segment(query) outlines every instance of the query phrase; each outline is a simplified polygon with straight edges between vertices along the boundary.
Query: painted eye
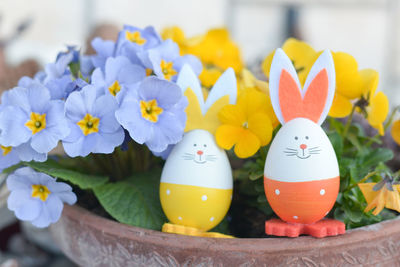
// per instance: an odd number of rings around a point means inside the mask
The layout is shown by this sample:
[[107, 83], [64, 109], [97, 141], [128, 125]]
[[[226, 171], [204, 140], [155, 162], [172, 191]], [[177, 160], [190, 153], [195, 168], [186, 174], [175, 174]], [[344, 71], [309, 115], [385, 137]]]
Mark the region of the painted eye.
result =
[[310, 138], [307, 136], [305, 136], [305, 139], [308, 140]]
[[193, 144], [194, 147], [198, 146], [196, 145], [198, 144]]
[[293, 138], [296, 140], [298, 140], [298, 137], [296, 136]]
[[206, 143], [205, 145], [204, 143], [203, 147], [207, 147]]

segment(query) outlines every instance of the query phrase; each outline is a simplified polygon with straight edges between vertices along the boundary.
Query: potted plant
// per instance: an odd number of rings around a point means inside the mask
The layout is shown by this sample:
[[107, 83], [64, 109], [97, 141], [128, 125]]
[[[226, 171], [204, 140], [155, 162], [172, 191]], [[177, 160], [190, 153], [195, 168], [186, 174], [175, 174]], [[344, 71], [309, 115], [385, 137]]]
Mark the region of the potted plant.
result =
[[[399, 260], [396, 252], [399, 245], [400, 230], [397, 224], [397, 213], [400, 209], [400, 199], [397, 182], [399, 174], [387, 165], [393, 157], [393, 151], [384, 145], [381, 137], [392, 124], [397, 108], [389, 114], [388, 98], [381, 92], [377, 92], [378, 73], [370, 69], [359, 70], [355, 59], [347, 53], [332, 52], [336, 75], [336, 91], [327, 121], [323, 127], [333, 145], [340, 168], [340, 191], [334, 207], [327, 216], [344, 222], [348, 231], [344, 235], [322, 239], [303, 237], [293, 239], [265, 237], [264, 220], [275, 216], [265, 197], [263, 182], [264, 166], [270, 143], [280, 127], [269, 97], [268, 82], [256, 79], [241, 61], [238, 47], [231, 41], [226, 29], [215, 29], [202, 36], [187, 39], [178, 27], [166, 29], [161, 37], [151, 26], [143, 29], [125, 25], [116, 42], [96, 38], [91, 42], [96, 54], [82, 56], [75, 47], [69, 47], [33, 78], [23, 77], [16, 87], [3, 94], [0, 112], [0, 142], [2, 150], [0, 165], [8, 175], [7, 184], [9, 191], [8, 206], [20, 220], [30, 221], [37, 227], [49, 226], [57, 242], [66, 255], [82, 266], [189, 266], [208, 265], [256, 266], [261, 264], [286, 266], [351, 265], [392, 265]], [[160, 180], [163, 161], [182, 139], [188, 129], [201, 118], [205, 118], [201, 129], [207, 128], [218, 146], [227, 150], [235, 179], [232, 205], [225, 219], [209, 233], [203, 230], [181, 232], [198, 237], [159, 232], [167, 221], [160, 203]], [[304, 42], [289, 38], [282, 47], [293, 63], [302, 86], [313, 64], [320, 54]], [[202, 83], [194, 95], [186, 92], [178, 80], [186, 68]], [[215, 96], [216, 84], [226, 84], [229, 71], [237, 81], [237, 90], [230, 90], [230, 98], [223, 99], [227, 94]], [[194, 100], [205, 97], [219, 103], [202, 114], [200, 101], [197, 110], [192, 106]], [[263, 71], [268, 79], [273, 52], [263, 62]], [[54, 156], [47, 154], [61, 143], [65, 154]], [[393, 138], [399, 142], [399, 122], [395, 122], [392, 131]], [[223, 237], [229, 235], [241, 238], [203, 238], [208, 236]]]

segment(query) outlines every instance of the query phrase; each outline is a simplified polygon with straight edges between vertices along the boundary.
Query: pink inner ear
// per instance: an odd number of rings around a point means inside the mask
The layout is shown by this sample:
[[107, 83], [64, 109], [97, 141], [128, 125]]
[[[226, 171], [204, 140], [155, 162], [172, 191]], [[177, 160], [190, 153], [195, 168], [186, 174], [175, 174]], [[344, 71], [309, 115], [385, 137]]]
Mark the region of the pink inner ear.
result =
[[312, 81], [308, 88], [303, 100], [303, 112], [305, 117], [317, 123], [318, 123], [325, 106], [327, 100], [329, 83], [328, 78], [327, 70], [323, 68], [316, 76]]
[[303, 109], [303, 102], [301, 94], [297, 84], [294, 79], [286, 70], [282, 70], [279, 83], [279, 101], [282, 114], [284, 121], [287, 122], [295, 118], [300, 117]]
[[282, 70], [279, 85], [279, 101], [282, 114], [284, 121], [287, 122], [295, 118], [307, 118], [317, 123], [324, 109], [328, 94], [328, 76], [325, 68], [318, 73], [309, 86], [303, 100], [300, 90], [294, 79], [286, 70]]

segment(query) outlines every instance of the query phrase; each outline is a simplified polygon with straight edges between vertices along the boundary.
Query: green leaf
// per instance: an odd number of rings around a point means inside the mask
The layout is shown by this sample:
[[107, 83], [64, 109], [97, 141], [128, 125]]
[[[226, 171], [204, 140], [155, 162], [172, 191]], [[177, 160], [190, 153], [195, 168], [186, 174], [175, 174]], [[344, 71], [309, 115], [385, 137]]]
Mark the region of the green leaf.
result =
[[249, 179], [253, 181], [263, 177], [264, 173], [264, 171], [262, 170], [258, 170], [258, 171], [250, 173], [249, 178]]
[[377, 166], [380, 164], [378, 163], [383, 163], [387, 161], [392, 159], [394, 155], [393, 154], [392, 150], [385, 148], [378, 148], [370, 151], [363, 159], [363, 161], [361, 167], [365, 168], [369, 168], [373, 166]]
[[336, 132], [334, 132], [328, 135], [328, 136], [334, 148], [337, 158], [340, 158], [341, 154], [342, 156], [343, 148], [343, 140], [341, 136]]
[[363, 211], [359, 210], [356, 209], [356, 210], [351, 209], [347, 206], [343, 206], [343, 209], [347, 217], [353, 222], [360, 222], [362, 218], [363, 214]]
[[21, 163], [17, 163], [19, 164], [16, 164], [5, 169], [0, 173], [4, 174], [8, 174], [7, 175], [13, 172], [19, 168], [23, 166], [23, 164]]
[[55, 161], [50, 159], [45, 162], [25, 162], [24, 164], [36, 170], [37, 171], [42, 172], [49, 175], [69, 182], [76, 185], [82, 189], [92, 189], [96, 187], [104, 184], [108, 181], [108, 177], [104, 176], [100, 176], [84, 174], [80, 172], [66, 168]]
[[329, 124], [331, 129], [333, 129], [340, 134], [343, 132], [344, 128], [344, 127], [343, 123], [338, 120], [331, 117], [329, 119]]
[[119, 222], [135, 226], [156, 230], [160, 230], [164, 222], [167, 221], [161, 207], [159, 195], [160, 170], [151, 172], [138, 174], [124, 181], [113, 183], [108, 183], [95, 188], [94, 187], [94, 192], [100, 203], [109, 214]]

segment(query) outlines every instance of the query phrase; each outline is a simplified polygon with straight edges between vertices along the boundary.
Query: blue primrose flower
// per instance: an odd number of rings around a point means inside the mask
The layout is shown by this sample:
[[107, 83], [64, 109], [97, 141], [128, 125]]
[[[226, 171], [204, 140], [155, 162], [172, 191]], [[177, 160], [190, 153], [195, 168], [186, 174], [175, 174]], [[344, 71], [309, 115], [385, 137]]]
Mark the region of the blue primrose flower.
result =
[[133, 140], [140, 144], [144, 143], [154, 152], [161, 152], [167, 149], [168, 145], [178, 143], [182, 138], [183, 133], [186, 121], [185, 109], [188, 103], [186, 98], [182, 93], [180, 87], [173, 83], [152, 76], [144, 79], [144, 81], [138, 84], [137, 90], [130, 90], [126, 95], [120, 107], [115, 114], [118, 121], [129, 133]]
[[38, 153], [46, 153], [55, 148], [59, 141], [64, 138], [69, 134], [70, 130], [64, 115], [64, 103], [59, 100], [51, 100], [49, 92], [47, 88], [37, 82], [33, 82], [28, 88], [18, 87], [6, 92], [2, 97], [2, 107], [0, 111], [0, 144], [6, 147], [18, 147], [24, 145], [20, 149], [28, 152], [32, 149]]
[[[79, 90], [84, 86], [87, 85], [87, 82], [80, 78], [74, 77], [69, 67], [70, 63], [80, 63], [80, 71], [84, 78], [89, 76], [93, 69], [93, 65], [90, 59], [85, 56], [79, 56], [79, 50], [72, 46], [68, 46], [68, 51], [59, 53], [57, 57], [56, 62], [47, 64], [45, 67], [44, 75], [41, 76], [42, 83], [50, 90], [51, 99], [66, 99], [71, 92]], [[28, 79], [24, 78], [25, 82]]]
[[76, 196], [72, 191], [72, 187], [65, 183], [58, 182], [53, 178], [45, 174], [37, 172], [28, 167], [24, 167], [17, 170], [7, 178], [7, 186], [10, 192], [7, 203], [10, 210], [14, 212], [17, 218], [24, 221], [30, 221], [34, 226], [42, 228], [58, 221], [60, 217], [65, 203], [72, 205], [78, 200]]
[[192, 55], [180, 56], [179, 49], [178, 45], [174, 42], [172, 40], [168, 39], [160, 45], [156, 47], [140, 53], [138, 55], [145, 67], [152, 70], [157, 77], [171, 81], [176, 81], [178, 74], [183, 66], [183, 65], [188, 64], [192, 69], [197, 76], [201, 73], [202, 69], [202, 64], [198, 58]]
[[108, 58], [110, 57], [114, 57], [115, 55], [115, 49], [116, 45], [114, 41], [108, 40], [104, 40], [99, 37], [95, 37], [91, 42], [91, 45], [95, 51], [97, 53], [93, 55], [90, 55], [91, 62], [95, 68], [100, 68], [104, 70], [105, 63]]
[[5, 169], [19, 163], [20, 161], [19, 155], [13, 147], [9, 147], [1, 146], [0, 144], [0, 173]]
[[162, 41], [160, 37], [156, 31], [153, 26], [149, 26], [143, 29], [128, 25], [125, 25], [122, 31], [120, 31], [117, 42], [115, 54], [116, 56], [121, 55], [127, 57], [132, 63], [137, 64], [142, 64], [140, 59], [138, 57], [138, 53], [142, 52], [155, 47], [159, 45]]
[[119, 104], [128, 89], [136, 83], [142, 80], [146, 77], [146, 72], [144, 68], [140, 66], [132, 64], [126, 57], [119, 56], [115, 58], [108, 58], [105, 65], [105, 69], [104, 73], [99, 67], [93, 72], [91, 82], [96, 89], [99, 96], [104, 94], [113, 96]]
[[116, 119], [114, 114], [118, 106], [115, 100], [110, 94], [98, 96], [96, 89], [92, 84], [84, 87], [81, 91], [71, 93], [67, 99], [65, 105], [65, 113], [71, 130], [70, 135], [63, 139], [63, 146], [66, 153], [71, 157], [82, 156], [86, 156], [90, 153], [112, 153], [115, 147], [121, 145], [124, 139], [124, 131]]

